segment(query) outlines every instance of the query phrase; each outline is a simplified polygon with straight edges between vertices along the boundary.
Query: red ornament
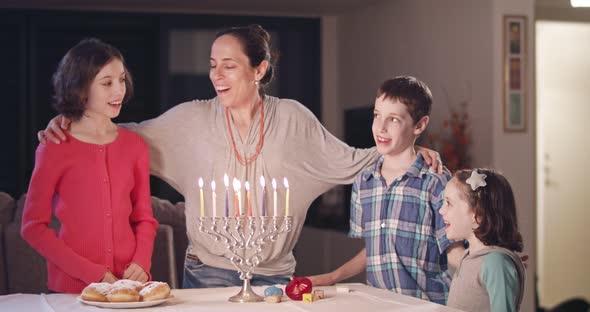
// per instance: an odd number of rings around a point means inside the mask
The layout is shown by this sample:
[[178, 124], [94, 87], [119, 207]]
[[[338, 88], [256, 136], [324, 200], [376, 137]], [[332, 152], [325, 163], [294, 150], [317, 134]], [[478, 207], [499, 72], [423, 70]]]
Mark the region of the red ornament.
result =
[[301, 301], [304, 293], [312, 293], [312, 282], [308, 278], [304, 277], [296, 277], [292, 276], [291, 281], [285, 286], [285, 292], [288, 297], [293, 300]]

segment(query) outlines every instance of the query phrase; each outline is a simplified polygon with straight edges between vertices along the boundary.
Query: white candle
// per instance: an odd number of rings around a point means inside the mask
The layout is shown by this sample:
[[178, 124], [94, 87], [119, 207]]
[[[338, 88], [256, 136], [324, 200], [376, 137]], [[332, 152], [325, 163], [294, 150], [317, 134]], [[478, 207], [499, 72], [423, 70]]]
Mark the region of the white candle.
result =
[[213, 181], [211, 182], [212, 196], [212, 206], [213, 218], [217, 217], [216, 216], [216, 194], [215, 189], [216, 191], [216, 185], [215, 181]]
[[248, 213], [248, 216], [252, 216], [251, 196], [250, 191], [250, 185], [248, 181], [245, 182], [246, 197]]
[[285, 216], [288, 216], [289, 214], [289, 194], [290, 194], [288, 181], [286, 177], [285, 177], [283, 181], [283, 183], [286, 189], [286, 201], [285, 206], [286, 204], [285, 212]]
[[261, 176], [260, 178], [260, 182], [262, 189], [262, 204], [261, 202], [262, 211], [261, 216], [263, 216], [263, 218], [266, 214], [266, 199], [265, 201], [266, 195], [265, 184], [265, 180], [264, 176]]
[[225, 196], [225, 217], [228, 217], [229, 215], [229, 198], [228, 193], [229, 183], [229, 179], [226, 173], [225, 175], [224, 173]]
[[241, 204], [241, 184], [239, 180], [235, 178], [234, 178], [233, 182], [233, 186], [235, 197], [235, 202], [236, 216], [240, 216], [241, 214], [242, 209]]
[[238, 179], [238, 199], [239, 215], [242, 215], [244, 213], [242, 204], [241, 187], [241, 183]]
[[200, 177], [198, 181], [199, 188], [200, 190], [200, 209], [201, 217], [204, 217], [204, 204], [203, 185], [204, 183], [202, 178]]
[[277, 187], [277, 183], [275, 179], [273, 178], [271, 183], [273, 188], [273, 210], [275, 218], [278, 214], [277, 213], [277, 190], [276, 192]]

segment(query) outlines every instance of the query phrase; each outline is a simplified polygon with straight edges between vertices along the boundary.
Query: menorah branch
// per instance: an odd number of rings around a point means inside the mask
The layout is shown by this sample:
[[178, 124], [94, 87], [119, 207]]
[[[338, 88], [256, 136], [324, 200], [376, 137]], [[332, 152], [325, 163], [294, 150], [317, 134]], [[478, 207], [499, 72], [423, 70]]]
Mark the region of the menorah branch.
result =
[[262, 297], [254, 293], [250, 285], [253, 270], [264, 260], [261, 254], [265, 248], [275, 241], [279, 235], [291, 231], [292, 227], [292, 217], [288, 216], [261, 217], [243, 216], [237, 216], [235, 217], [202, 217], [198, 218], [198, 230], [206, 234], [216, 242], [223, 244], [229, 253], [228, 258], [237, 270], [240, 275], [240, 279], [244, 281], [241, 291], [236, 295], [229, 298], [229, 301], [236, 302], [250, 302], [263, 301]]

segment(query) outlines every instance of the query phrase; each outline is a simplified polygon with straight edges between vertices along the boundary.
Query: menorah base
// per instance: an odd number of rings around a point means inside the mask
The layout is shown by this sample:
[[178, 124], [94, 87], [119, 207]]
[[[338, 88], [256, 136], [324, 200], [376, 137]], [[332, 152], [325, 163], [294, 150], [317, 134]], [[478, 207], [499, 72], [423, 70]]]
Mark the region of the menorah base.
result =
[[225, 246], [229, 254], [228, 258], [237, 270], [243, 283], [241, 291], [237, 294], [229, 298], [229, 302], [257, 302], [264, 301], [263, 297], [256, 294], [252, 289], [250, 283], [253, 271], [263, 260], [262, 253], [263, 249], [276, 241], [278, 236], [291, 231], [293, 220], [291, 216], [255, 217], [242, 215], [234, 217], [200, 217], [198, 224], [198, 231], [206, 234], [221, 246]]
[[229, 298], [229, 301], [232, 302], [244, 303], [249, 302], [259, 302], [264, 301], [264, 298], [256, 294], [251, 287], [249, 279], [244, 279], [244, 282], [242, 288], [239, 293]]

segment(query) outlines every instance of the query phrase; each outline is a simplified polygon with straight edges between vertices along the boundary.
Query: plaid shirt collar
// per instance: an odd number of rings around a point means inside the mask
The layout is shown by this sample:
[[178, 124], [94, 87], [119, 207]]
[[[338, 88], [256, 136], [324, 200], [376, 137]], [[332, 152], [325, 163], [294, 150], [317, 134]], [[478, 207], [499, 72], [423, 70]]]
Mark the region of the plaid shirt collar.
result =
[[[423, 175], [428, 173], [429, 168], [426, 164], [422, 155], [423, 154], [418, 153], [417, 158], [404, 175], [404, 176], [421, 178]], [[383, 154], [377, 160], [374, 165], [364, 172], [362, 178], [365, 182], [372, 178], [379, 179], [381, 178], [381, 170], [384, 160]]]

